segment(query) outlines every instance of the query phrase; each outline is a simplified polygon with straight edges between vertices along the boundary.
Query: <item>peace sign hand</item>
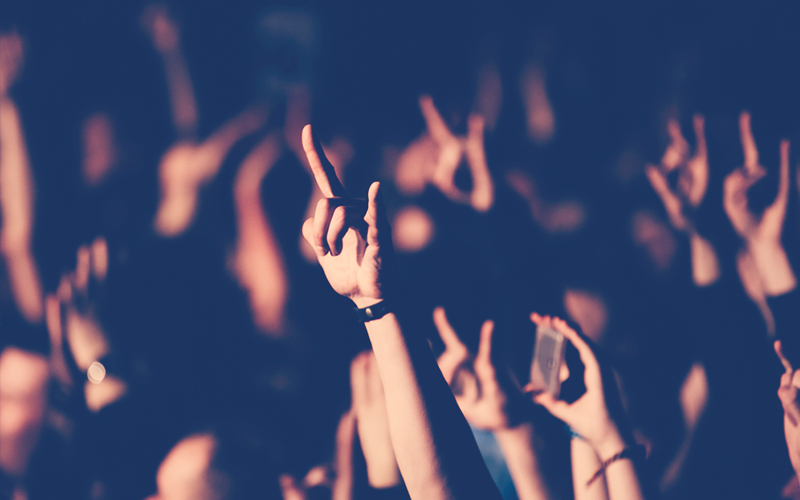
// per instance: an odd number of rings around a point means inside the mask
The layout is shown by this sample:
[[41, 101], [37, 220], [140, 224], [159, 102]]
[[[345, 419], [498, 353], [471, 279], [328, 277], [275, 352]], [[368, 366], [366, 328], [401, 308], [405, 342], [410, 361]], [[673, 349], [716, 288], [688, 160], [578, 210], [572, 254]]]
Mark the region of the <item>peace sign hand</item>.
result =
[[474, 357], [460, 339], [448, 320], [444, 308], [438, 306], [433, 313], [434, 322], [446, 349], [436, 360], [445, 379], [454, 391], [455, 399], [468, 422], [475, 427], [485, 430], [497, 431], [510, 428], [517, 424], [515, 412], [522, 402], [519, 391], [509, 390], [512, 384], [507, 375], [498, 371], [492, 359], [492, 340], [495, 322], [488, 320], [482, 324], [478, 352]]
[[307, 219], [302, 228], [303, 236], [313, 248], [329, 282], [336, 292], [351, 299], [360, 308], [370, 306], [385, 298], [386, 262], [392, 253], [391, 233], [382, 198], [380, 183], [376, 182], [370, 185], [365, 215], [363, 200], [353, 198], [348, 195], [336, 174], [333, 166], [325, 155], [319, 142], [313, 139], [311, 125], [306, 125], [302, 132], [302, 144], [317, 184], [324, 197], [318, 202], [314, 217]]

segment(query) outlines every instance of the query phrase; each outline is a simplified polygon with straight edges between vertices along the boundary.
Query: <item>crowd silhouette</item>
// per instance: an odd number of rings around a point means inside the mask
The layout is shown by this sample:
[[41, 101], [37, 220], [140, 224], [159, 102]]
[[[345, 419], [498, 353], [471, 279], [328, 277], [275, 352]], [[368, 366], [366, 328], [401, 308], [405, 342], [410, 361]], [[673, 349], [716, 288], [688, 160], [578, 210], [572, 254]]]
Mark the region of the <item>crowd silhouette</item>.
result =
[[[800, 236], [800, 163], [792, 153], [800, 128], [799, 71], [790, 69], [800, 52], [791, 32], [800, 11], [713, 4], [585, 7], [484, 5], [463, 13], [441, 3], [378, 7], [363, 1], [345, 5], [187, 2], [104, 4], [92, 1], [73, 6], [13, 1], [0, 7], [0, 433], [0, 500], [451, 499], [588, 500], [730, 498], [800, 498], [800, 302], [796, 274]], [[554, 372], [560, 394], [533, 385], [536, 336], [547, 329], [566, 343]], [[738, 40], [744, 26], [762, 40]]]

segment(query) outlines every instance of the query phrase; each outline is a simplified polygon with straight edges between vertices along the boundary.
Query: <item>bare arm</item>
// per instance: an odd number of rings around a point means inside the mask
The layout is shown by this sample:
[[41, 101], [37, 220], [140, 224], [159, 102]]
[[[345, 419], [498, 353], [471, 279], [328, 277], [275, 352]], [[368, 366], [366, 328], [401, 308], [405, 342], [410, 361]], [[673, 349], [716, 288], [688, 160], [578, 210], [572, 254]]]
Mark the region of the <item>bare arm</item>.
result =
[[601, 467], [602, 463], [596, 453], [592, 446], [582, 439], [577, 438], [573, 438], [570, 445], [571, 449], [571, 459], [573, 482], [573, 487], [575, 500], [609, 500], [605, 477], [600, 477], [589, 485], [587, 483], [594, 473]]
[[143, 18], [143, 22], [152, 39], [153, 45], [160, 55], [164, 66], [168, 86], [174, 126], [180, 137], [191, 137], [196, 133], [198, 116], [193, 87], [185, 59], [181, 51], [179, 29], [169, 15], [165, 6], [154, 4], [146, 8]]
[[22, 60], [22, 42], [17, 34], [0, 35], [0, 211], [2, 215], [2, 228], [0, 232], [0, 251], [5, 259], [12, 293], [16, 306], [27, 321], [35, 323], [42, 319], [44, 311], [42, 290], [38, 269], [31, 251], [34, 216], [35, 188], [22, 126], [17, 107], [6, 92], [17, 74]]
[[460, 386], [455, 395], [456, 401], [468, 422], [474, 427], [492, 431], [500, 446], [520, 500], [544, 500], [552, 497], [539, 465], [539, 460], [533, 443], [534, 429], [530, 422], [520, 422], [519, 415], [513, 415], [522, 405], [522, 395], [517, 387], [503, 371], [498, 372], [492, 359], [492, 342], [495, 324], [490, 320], [485, 321], [481, 329], [478, 351], [473, 358], [448, 321], [444, 308], [438, 307], [433, 312], [434, 322], [445, 345], [445, 350], [438, 360], [441, 372], [450, 385], [457, 378]]
[[261, 201], [261, 183], [276, 160], [279, 153], [280, 147], [276, 136], [272, 135], [261, 141], [245, 159], [236, 177], [234, 185], [234, 199], [237, 222], [237, 240], [235, 258], [235, 273], [240, 285], [248, 291], [251, 309], [257, 326], [268, 333], [279, 333], [284, 324], [285, 306], [288, 294], [288, 282], [282, 255]]
[[[385, 392], [390, 432], [398, 464], [411, 497], [415, 499], [501, 498], [486, 468], [468, 425], [460, 411], [425, 339], [404, 332], [395, 314], [390, 313], [367, 323], [367, 330], [372, 344]], [[359, 212], [352, 199], [348, 197], [321, 148], [313, 139], [308, 125], [303, 132], [303, 145], [318, 185], [326, 197], [320, 201], [314, 218], [306, 221], [303, 227], [304, 237], [314, 248], [328, 281], [336, 292], [351, 299], [357, 307], [364, 308], [382, 301], [386, 296], [385, 281], [387, 258], [391, 251], [391, 237], [377, 182], [370, 187], [367, 214], [359, 221]]]

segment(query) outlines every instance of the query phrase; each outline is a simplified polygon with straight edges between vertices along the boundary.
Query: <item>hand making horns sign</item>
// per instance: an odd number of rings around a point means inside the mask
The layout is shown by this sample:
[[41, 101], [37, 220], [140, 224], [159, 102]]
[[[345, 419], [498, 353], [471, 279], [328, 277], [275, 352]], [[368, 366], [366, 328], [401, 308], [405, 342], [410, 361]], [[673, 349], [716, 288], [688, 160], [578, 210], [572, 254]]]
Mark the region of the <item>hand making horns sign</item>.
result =
[[324, 197], [318, 202], [314, 217], [306, 220], [302, 228], [303, 236], [314, 249], [328, 281], [336, 292], [351, 299], [360, 308], [369, 307], [385, 298], [385, 274], [386, 260], [392, 253], [391, 234], [383, 203], [380, 182], [375, 182], [370, 186], [365, 215], [364, 200], [349, 197], [336, 174], [333, 166], [327, 159], [319, 142], [313, 139], [311, 125], [306, 125], [302, 132], [302, 144], [317, 184]]

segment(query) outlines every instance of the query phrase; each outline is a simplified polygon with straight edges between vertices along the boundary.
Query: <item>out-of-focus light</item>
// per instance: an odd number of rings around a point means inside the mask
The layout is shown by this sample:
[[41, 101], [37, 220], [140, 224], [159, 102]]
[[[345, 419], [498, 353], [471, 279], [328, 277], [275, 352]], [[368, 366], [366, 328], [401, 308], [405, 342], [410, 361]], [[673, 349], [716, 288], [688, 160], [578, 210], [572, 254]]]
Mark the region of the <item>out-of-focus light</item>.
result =
[[651, 261], [657, 270], [661, 272], [666, 271], [671, 265], [677, 249], [675, 238], [667, 225], [650, 212], [643, 210], [638, 210], [631, 219], [631, 230], [634, 243], [645, 249]]
[[420, 208], [415, 206], [409, 206], [401, 209], [396, 216], [393, 225], [393, 239], [396, 247], [399, 251], [411, 253], [420, 251], [426, 247], [432, 239], [435, 231], [433, 222], [427, 212]]
[[89, 381], [95, 384], [98, 384], [102, 382], [106, 375], [106, 370], [103, 364], [95, 360], [89, 367], [87, 373], [87, 377]]

